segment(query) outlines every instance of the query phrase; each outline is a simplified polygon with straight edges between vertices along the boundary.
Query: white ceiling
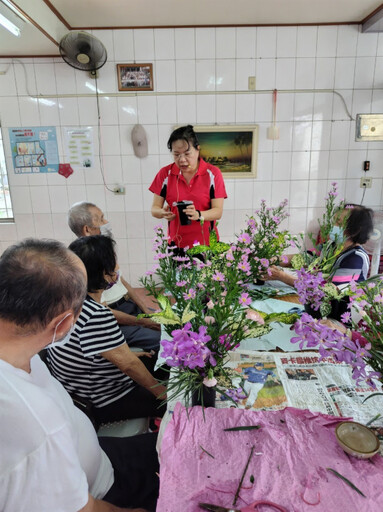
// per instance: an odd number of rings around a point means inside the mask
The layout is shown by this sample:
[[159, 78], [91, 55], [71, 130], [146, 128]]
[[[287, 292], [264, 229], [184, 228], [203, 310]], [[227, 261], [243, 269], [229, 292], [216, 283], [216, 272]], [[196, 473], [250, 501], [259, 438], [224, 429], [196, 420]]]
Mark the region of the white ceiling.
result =
[[83, 28], [143, 27], [225, 25], [264, 25], [342, 23], [359, 23], [381, 5], [381, 0], [49, 0], [11, 0], [14, 4], [25, 12], [38, 27], [30, 23], [25, 24], [21, 37], [16, 38], [0, 26], [0, 56], [33, 55], [58, 55], [57, 43], [70, 29]]

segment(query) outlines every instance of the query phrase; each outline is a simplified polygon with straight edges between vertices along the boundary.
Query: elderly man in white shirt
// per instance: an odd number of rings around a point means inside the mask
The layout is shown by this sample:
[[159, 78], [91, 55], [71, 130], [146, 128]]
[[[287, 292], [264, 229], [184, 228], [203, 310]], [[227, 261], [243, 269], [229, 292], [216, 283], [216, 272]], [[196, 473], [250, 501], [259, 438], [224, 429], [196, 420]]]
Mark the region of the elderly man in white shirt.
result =
[[124, 512], [145, 510], [119, 507], [143, 507], [154, 512], [158, 490], [158, 462], [155, 450], [156, 435], [152, 434], [127, 438], [98, 438], [91, 422], [73, 403], [69, 395], [58, 381], [53, 378], [38, 354], [43, 348], [60, 346], [66, 343], [80, 312], [86, 293], [86, 272], [81, 260], [57, 241], [28, 239], [7, 249], [0, 258], [0, 408], [3, 412], [0, 441], [0, 511], [5, 512]]

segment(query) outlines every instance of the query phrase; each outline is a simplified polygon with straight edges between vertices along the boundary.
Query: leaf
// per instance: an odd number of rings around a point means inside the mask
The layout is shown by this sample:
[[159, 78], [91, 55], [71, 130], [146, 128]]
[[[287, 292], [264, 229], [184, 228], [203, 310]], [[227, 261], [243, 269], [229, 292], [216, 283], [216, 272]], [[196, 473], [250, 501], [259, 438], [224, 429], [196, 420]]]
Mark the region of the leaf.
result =
[[185, 324], [195, 318], [197, 315], [194, 311], [190, 311], [190, 310], [191, 305], [189, 301], [182, 315], [181, 322], [183, 324]]
[[241, 426], [229, 428], [223, 429], [225, 431], [237, 431], [256, 430], [262, 427], [258, 425], [257, 425], [252, 425], [248, 426]]
[[168, 298], [167, 297], [163, 295], [159, 295], [157, 298], [157, 300], [159, 304], [163, 310], [166, 310], [169, 305], [170, 307], [170, 302]]
[[363, 400], [362, 404], [366, 402], [369, 399], [375, 396], [382, 395], [383, 397], [383, 393], [379, 392], [375, 393], [374, 393], [370, 395]]
[[369, 421], [367, 422], [365, 426], [368, 427], [370, 425], [376, 420], [381, 417], [381, 414], [379, 413]]
[[333, 469], [331, 468], [326, 468], [327, 470], [331, 472], [336, 476], [341, 479], [348, 485], [362, 496], [366, 498], [366, 496], [351, 482], [345, 477]]
[[149, 318], [158, 323], [165, 325], [181, 325], [181, 318], [174, 312], [169, 303], [165, 310], [157, 313], [146, 315], [138, 315], [137, 317]]
[[209, 456], [214, 459], [215, 457], [206, 450], [200, 445], [199, 446], [203, 452], [207, 454]]

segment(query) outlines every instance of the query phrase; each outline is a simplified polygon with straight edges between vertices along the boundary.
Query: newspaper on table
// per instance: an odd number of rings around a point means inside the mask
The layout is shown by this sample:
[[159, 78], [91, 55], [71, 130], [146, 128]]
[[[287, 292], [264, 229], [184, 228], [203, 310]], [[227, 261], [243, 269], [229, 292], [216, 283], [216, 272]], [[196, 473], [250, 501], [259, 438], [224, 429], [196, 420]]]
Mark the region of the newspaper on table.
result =
[[[232, 353], [228, 365], [238, 377], [234, 377], [233, 383], [239, 385], [242, 379], [243, 387], [248, 396], [239, 402], [238, 407], [252, 409], [277, 410], [289, 406], [337, 416], [352, 418], [356, 421], [365, 424], [375, 417], [383, 410], [383, 396], [375, 396], [363, 403], [366, 398], [375, 392], [382, 392], [382, 385], [376, 381], [377, 390], [366, 384], [357, 386], [352, 377], [351, 367], [330, 357], [320, 361], [318, 352], [280, 353], [259, 353], [252, 351], [239, 350]], [[382, 430], [378, 433], [383, 434], [383, 415], [373, 421], [373, 426]], [[217, 395], [217, 407], [228, 407], [227, 400]]]
[[[370, 426], [383, 441], [383, 416], [378, 415], [383, 412], [383, 396], [375, 396], [363, 403], [366, 398], [374, 393], [383, 392], [382, 384], [376, 382], [377, 389], [367, 385], [357, 386], [352, 376], [351, 367], [344, 363], [340, 363], [329, 357], [319, 362], [319, 352], [297, 352], [293, 353], [259, 352], [240, 349], [230, 353], [230, 360], [226, 366], [231, 368], [232, 386], [242, 386], [248, 396], [238, 402], [237, 407], [253, 410], [279, 410], [289, 406], [346, 418], [350, 418], [359, 423], [366, 424], [374, 420]], [[181, 393], [168, 402], [167, 411], [161, 423], [157, 446], [159, 451], [163, 434], [177, 402], [186, 403], [185, 396]], [[217, 392], [216, 397], [216, 408], [236, 407], [230, 399]], [[381, 452], [383, 456], [383, 443]]]

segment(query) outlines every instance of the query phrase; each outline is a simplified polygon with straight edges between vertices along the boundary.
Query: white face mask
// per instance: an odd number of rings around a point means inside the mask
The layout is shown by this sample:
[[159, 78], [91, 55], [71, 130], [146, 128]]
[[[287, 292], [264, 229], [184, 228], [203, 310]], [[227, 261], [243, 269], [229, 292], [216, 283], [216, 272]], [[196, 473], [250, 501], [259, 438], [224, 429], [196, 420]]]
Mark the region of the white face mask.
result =
[[108, 222], [107, 223], [100, 226], [100, 231], [101, 235], [107, 236], [111, 238], [113, 237], [113, 234], [111, 224], [112, 223]]
[[56, 335], [57, 329], [62, 322], [69, 316], [72, 314], [70, 313], [69, 313], [56, 325], [52, 341], [44, 348], [54, 348], [61, 347], [67, 343], [68, 342], [73, 331], [75, 326], [72, 321], [71, 329], [70, 327], [69, 331], [65, 334], [65, 336], [58, 340], [56, 340]]

